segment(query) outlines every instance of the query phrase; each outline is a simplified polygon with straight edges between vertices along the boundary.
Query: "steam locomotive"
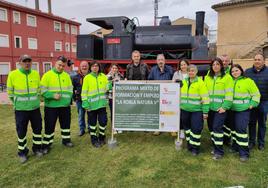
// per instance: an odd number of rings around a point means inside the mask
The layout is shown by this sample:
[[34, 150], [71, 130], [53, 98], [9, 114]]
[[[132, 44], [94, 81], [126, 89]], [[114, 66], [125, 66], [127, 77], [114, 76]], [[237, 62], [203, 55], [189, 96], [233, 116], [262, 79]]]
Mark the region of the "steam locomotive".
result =
[[208, 38], [203, 34], [204, 28], [204, 22], [205, 12], [201, 11], [196, 12], [196, 27], [195, 36], [192, 36], [192, 25], [171, 25], [171, 22], [167, 16], [162, 17], [159, 26], [137, 26], [134, 21], [124, 16], [112, 17], [87, 18], [87, 21], [108, 30], [112, 29], [113, 31], [102, 38], [92, 35], [77, 35], [77, 58], [80, 60], [97, 60], [104, 64], [107, 67], [111, 63], [116, 63], [120, 65], [123, 70], [130, 61], [132, 51], [137, 50], [141, 52], [142, 60], [149, 64], [155, 64], [155, 58], [157, 54], [162, 53], [164, 54], [167, 60], [167, 64], [176, 65], [179, 59], [189, 59], [191, 63], [198, 64], [201, 75], [203, 71], [207, 71], [208, 56]]

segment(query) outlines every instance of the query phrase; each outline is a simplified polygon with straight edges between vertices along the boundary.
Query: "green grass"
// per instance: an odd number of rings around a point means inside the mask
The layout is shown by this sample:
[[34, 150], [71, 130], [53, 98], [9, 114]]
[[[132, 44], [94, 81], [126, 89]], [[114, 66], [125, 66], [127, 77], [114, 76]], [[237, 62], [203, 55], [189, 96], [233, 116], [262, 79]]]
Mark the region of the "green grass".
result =
[[[219, 161], [213, 161], [210, 154], [211, 148], [207, 128], [203, 130], [201, 153], [198, 157], [194, 157], [184, 149], [180, 151], [176, 151], [173, 139], [170, 135], [166, 133], [156, 137], [149, 133], [130, 132], [121, 134], [115, 136], [118, 142], [118, 147], [112, 150], [105, 146], [100, 149], [96, 149], [91, 146], [88, 134], [81, 138], [77, 136], [78, 130], [76, 109], [72, 108], [72, 137], [75, 147], [70, 149], [66, 148], [61, 145], [59, 125], [57, 125], [56, 134], [52, 150], [49, 154], [41, 158], [37, 158], [31, 155], [27, 164], [20, 164], [16, 155], [17, 149], [17, 139], [15, 129], [14, 114], [11, 106], [0, 105], [0, 131], [1, 135], [0, 140], [0, 187], [111, 187], [199, 187], [212, 187], [214, 188], [241, 185], [254, 188], [259, 187], [268, 187], [268, 148], [263, 153], [255, 149], [251, 152], [251, 159], [246, 163], [241, 163], [238, 156], [227, 152], [223, 159]], [[29, 125], [28, 130], [28, 146], [31, 146], [31, 129]], [[107, 132], [110, 138], [110, 125]]]

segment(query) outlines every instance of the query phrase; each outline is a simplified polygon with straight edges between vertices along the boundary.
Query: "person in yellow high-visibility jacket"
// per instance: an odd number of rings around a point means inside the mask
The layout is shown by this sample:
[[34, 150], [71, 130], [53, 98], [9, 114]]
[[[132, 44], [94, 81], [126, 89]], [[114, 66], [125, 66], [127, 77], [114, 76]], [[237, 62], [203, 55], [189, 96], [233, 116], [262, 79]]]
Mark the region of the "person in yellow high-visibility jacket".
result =
[[[94, 147], [98, 148], [102, 146], [106, 143], [105, 138], [105, 131], [107, 123], [107, 116], [106, 107], [108, 103], [107, 97], [106, 94], [108, 92], [109, 88], [109, 84], [107, 76], [100, 71], [100, 64], [97, 62], [92, 62], [90, 65], [91, 74], [90, 72], [87, 76], [85, 76], [82, 88], [82, 95], [81, 93], [82, 101], [82, 105], [87, 111], [88, 116], [90, 125], [90, 128], [91, 142]], [[99, 122], [99, 136], [97, 133], [97, 119]]]
[[43, 155], [41, 148], [42, 144], [42, 137], [41, 133], [42, 127], [42, 122], [40, 110], [40, 96], [39, 98], [40, 90], [40, 77], [38, 72], [31, 69], [32, 62], [32, 58], [28, 55], [22, 55], [20, 58], [20, 68], [9, 73], [7, 83], [7, 91], [8, 95], [14, 106], [15, 111], [16, 127], [18, 139], [18, 155], [22, 164], [28, 160], [27, 156], [28, 152], [26, 135], [27, 131], [28, 122], [30, 121], [33, 132], [33, 145], [32, 150], [38, 157]]
[[181, 121], [182, 127], [184, 127], [188, 149], [194, 156], [199, 154], [200, 150], [200, 144], [201, 134], [203, 127], [203, 117], [205, 120], [208, 116], [209, 106], [209, 98], [208, 91], [204, 82], [202, 78], [198, 78], [197, 73], [198, 71], [196, 65], [189, 65], [187, 69], [188, 69], [188, 75], [189, 77], [183, 80], [183, 85], [181, 89]]
[[257, 107], [260, 101], [260, 93], [258, 88], [253, 80], [244, 76], [244, 72], [241, 66], [236, 64], [231, 67], [230, 71], [232, 76], [234, 80], [234, 84], [233, 103], [231, 109], [232, 129], [234, 130], [234, 134], [232, 134], [232, 152], [239, 152], [240, 160], [243, 162], [247, 161], [249, 157], [249, 148], [248, 133], [247, 128], [249, 123], [250, 115], [250, 110]]
[[223, 157], [224, 153], [223, 146], [223, 127], [226, 116], [227, 115], [226, 110], [229, 110], [231, 107], [233, 99], [233, 80], [230, 74], [226, 74], [225, 71], [222, 60], [219, 58], [215, 58], [210, 65], [210, 69], [208, 74], [205, 78], [205, 83], [207, 87], [209, 92], [210, 104], [208, 118], [208, 127], [210, 131], [213, 144], [214, 148], [213, 152], [213, 160], [217, 160]]
[[71, 79], [68, 73], [65, 72], [64, 69], [67, 63], [67, 59], [63, 56], [59, 56], [57, 60], [53, 69], [49, 71], [44, 74], [41, 80], [41, 93], [44, 98], [45, 106], [45, 118], [44, 116], [45, 122], [45, 132], [43, 142], [43, 153], [46, 154], [50, 151], [54, 138], [54, 134], [56, 122], [58, 118], [60, 123], [62, 140], [62, 144], [67, 147], [73, 147], [71, 140], [70, 131], [71, 115], [70, 106], [72, 98], [73, 92], [73, 88]]

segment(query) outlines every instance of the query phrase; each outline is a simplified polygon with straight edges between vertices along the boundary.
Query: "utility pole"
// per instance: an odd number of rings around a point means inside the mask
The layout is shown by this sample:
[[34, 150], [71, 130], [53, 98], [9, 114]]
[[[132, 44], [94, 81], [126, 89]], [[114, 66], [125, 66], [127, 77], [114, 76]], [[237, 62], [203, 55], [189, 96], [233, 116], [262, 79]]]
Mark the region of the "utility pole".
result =
[[154, 26], [158, 25], [157, 24], [158, 12], [158, 2], [161, 0], [154, 0]]

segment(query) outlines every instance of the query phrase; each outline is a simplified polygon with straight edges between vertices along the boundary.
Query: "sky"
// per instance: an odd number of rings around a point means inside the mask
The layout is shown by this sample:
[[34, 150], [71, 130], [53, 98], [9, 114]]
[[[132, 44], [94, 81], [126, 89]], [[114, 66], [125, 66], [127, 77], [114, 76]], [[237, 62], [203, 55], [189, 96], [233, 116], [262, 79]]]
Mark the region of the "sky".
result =
[[[126, 16], [130, 18], [137, 17], [141, 26], [149, 25], [153, 25], [154, 17], [154, 0], [52, 0], [52, 14], [59, 16], [79, 22], [82, 24], [80, 28], [80, 34], [87, 34], [92, 32], [99, 28], [88, 22], [86, 22], [86, 18], [100, 17], [119, 16]], [[219, 3], [227, 1], [225, 0], [159, 0], [158, 15], [161, 16], [169, 16], [172, 21], [183, 16], [187, 18], [195, 19], [195, 11], [206, 11], [205, 21], [209, 26], [211, 30], [217, 29], [217, 13], [210, 7], [213, 5]], [[35, 0], [5, 0], [7, 1], [29, 7], [34, 8]], [[47, 0], [39, 0], [39, 5], [42, 12], [47, 12]]]

